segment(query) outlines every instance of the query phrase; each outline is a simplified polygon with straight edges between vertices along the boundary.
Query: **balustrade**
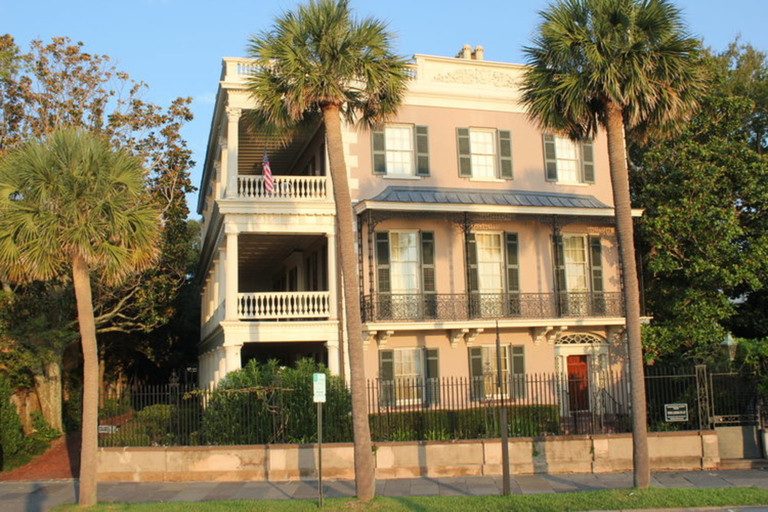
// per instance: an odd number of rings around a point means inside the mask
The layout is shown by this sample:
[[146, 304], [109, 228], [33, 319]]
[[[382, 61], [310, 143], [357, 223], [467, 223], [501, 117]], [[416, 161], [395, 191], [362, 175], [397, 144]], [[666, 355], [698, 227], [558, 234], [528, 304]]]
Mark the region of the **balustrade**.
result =
[[262, 176], [238, 176], [238, 187], [237, 194], [239, 198], [279, 201], [291, 200], [314, 201], [323, 201], [328, 199], [328, 178], [324, 176], [315, 177], [305, 176], [274, 176], [273, 180], [274, 186], [271, 192], [267, 190]]
[[258, 293], [239, 293], [237, 305], [238, 317], [243, 320], [317, 319], [318, 318], [330, 318], [330, 294], [327, 290], [317, 292], [280, 292]]

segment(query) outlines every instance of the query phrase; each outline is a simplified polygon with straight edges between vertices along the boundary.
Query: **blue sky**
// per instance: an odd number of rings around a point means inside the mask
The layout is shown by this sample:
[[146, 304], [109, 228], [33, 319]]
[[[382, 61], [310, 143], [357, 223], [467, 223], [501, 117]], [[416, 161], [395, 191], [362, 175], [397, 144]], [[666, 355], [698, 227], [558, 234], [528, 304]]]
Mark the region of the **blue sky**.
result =
[[[195, 120], [184, 128], [184, 134], [197, 162], [203, 161], [222, 58], [244, 56], [249, 36], [270, 26], [274, 17], [296, 5], [295, 0], [233, 0], [218, 2], [190, 0], [0, 0], [0, 33], [10, 33], [25, 51], [31, 39], [49, 40], [52, 36], [68, 36], [75, 41], [83, 41], [87, 52], [109, 55], [118, 68], [151, 86], [144, 98], [164, 106], [179, 96], [192, 96]], [[359, 15], [375, 16], [386, 21], [397, 36], [396, 50], [403, 55], [422, 54], [452, 56], [465, 44], [484, 46], [486, 60], [523, 62], [521, 48], [529, 42], [538, 22], [538, 12], [548, 5], [548, 0], [463, 0], [351, 0]], [[761, 50], [768, 51], [768, 2], [764, 0], [677, 0], [676, 5], [682, 9], [690, 31], [712, 48], [723, 49], [738, 35]], [[193, 170], [193, 182], [198, 186], [202, 169], [200, 165]], [[190, 197], [190, 206], [194, 212], [197, 197]]]

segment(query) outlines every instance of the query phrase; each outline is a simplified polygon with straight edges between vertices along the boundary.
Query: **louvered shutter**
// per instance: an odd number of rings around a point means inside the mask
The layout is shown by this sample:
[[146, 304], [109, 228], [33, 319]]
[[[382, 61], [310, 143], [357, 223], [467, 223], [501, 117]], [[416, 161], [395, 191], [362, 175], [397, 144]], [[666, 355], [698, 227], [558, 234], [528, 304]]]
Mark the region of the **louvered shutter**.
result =
[[457, 128], [457, 142], [459, 166], [459, 177], [472, 177], [471, 154], [469, 128]]
[[557, 181], [558, 179], [556, 154], [555, 137], [550, 134], [544, 134], [543, 139], [546, 180], [549, 181]]
[[434, 232], [420, 232], [421, 244], [421, 264], [423, 301], [424, 307], [424, 316], [427, 318], [436, 318], [437, 313], [436, 308], [435, 255]]
[[390, 267], [390, 257], [389, 232], [375, 232], [376, 249], [377, 282], [378, 288], [377, 299], [375, 303], [377, 308], [376, 315], [376, 319], [388, 319], [392, 317]]
[[374, 130], [372, 133], [373, 166], [373, 174], [384, 175], [386, 174], [386, 139], [384, 130]]
[[440, 400], [439, 371], [438, 349], [425, 349], [425, 402], [428, 404], [438, 404]]
[[499, 130], [498, 133], [499, 160], [500, 178], [509, 180], [513, 179], [512, 150], [511, 132], [507, 130]]
[[416, 164], [416, 175], [421, 176], [430, 176], [428, 138], [428, 126], [416, 126], [415, 129]]
[[592, 141], [586, 141], [581, 144], [582, 152], [582, 171], [583, 181], [587, 183], [595, 183], [594, 149]]
[[600, 236], [589, 236], [591, 281], [593, 314], [600, 315], [605, 312], [605, 301], [603, 275], [602, 254], [602, 248]]
[[380, 402], [382, 406], [389, 406], [394, 405], [395, 401], [394, 363], [393, 350], [383, 350], [379, 352], [379, 382]]
[[521, 312], [519, 276], [518, 236], [516, 233], [505, 233], [506, 259], [507, 281], [506, 283], [508, 295], [507, 300], [508, 310], [505, 316], [519, 316]]
[[482, 347], [469, 347], [469, 358], [471, 390], [471, 400], [481, 400], [485, 398], [485, 392], [483, 368], [482, 351]]
[[561, 235], [555, 235], [552, 237], [553, 243], [553, 258], [554, 278], [557, 313], [560, 314], [565, 311], [567, 306], [566, 287], [566, 276], [564, 254], [563, 239]]

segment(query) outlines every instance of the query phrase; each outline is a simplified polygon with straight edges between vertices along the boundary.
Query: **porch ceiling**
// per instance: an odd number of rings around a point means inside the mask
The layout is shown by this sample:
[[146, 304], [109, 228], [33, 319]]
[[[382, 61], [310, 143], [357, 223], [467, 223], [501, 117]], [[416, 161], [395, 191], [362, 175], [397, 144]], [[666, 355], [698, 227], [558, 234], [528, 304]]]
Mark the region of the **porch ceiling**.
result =
[[241, 234], [238, 238], [238, 263], [240, 269], [257, 269], [260, 274], [268, 275], [278, 270], [284, 263], [287, 257], [295, 251], [304, 251], [314, 244], [322, 240], [323, 236], [319, 235], [303, 235], [293, 236], [279, 235]]
[[297, 164], [297, 160], [303, 151], [309, 144], [316, 133], [318, 127], [311, 127], [294, 134], [286, 144], [282, 144], [278, 139], [262, 134], [253, 134], [249, 128], [247, 114], [240, 119], [239, 138], [238, 175], [260, 175], [261, 172], [265, 146], [273, 175], [287, 175], [300, 173], [303, 169], [293, 169]]

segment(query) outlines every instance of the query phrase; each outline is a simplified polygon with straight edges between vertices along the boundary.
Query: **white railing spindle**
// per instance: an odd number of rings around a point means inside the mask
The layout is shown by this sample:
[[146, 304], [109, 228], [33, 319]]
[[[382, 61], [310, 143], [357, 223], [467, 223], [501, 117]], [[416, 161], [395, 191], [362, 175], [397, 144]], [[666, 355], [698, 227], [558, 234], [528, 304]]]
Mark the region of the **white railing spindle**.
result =
[[328, 318], [330, 314], [330, 293], [326, 291], [319, 292], [281, 292], [259, 293], [238, 293], [238, 315], [240, 319], [285, 319], [308, 318]]

